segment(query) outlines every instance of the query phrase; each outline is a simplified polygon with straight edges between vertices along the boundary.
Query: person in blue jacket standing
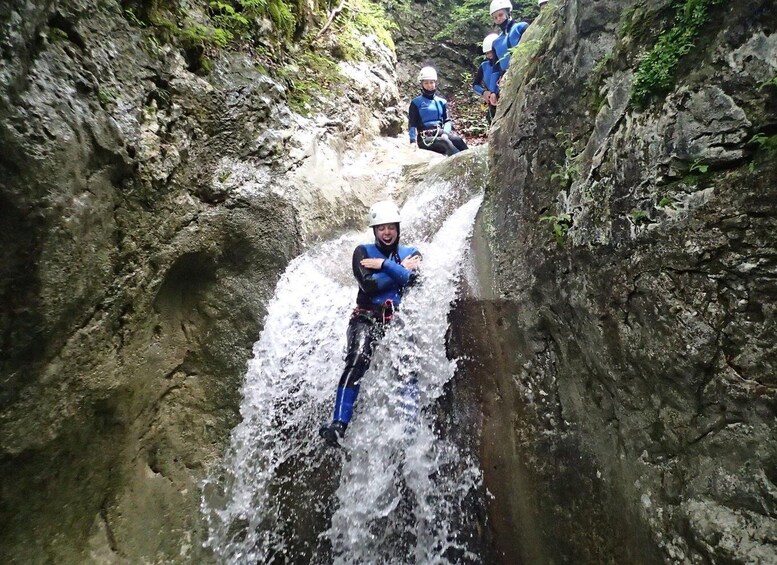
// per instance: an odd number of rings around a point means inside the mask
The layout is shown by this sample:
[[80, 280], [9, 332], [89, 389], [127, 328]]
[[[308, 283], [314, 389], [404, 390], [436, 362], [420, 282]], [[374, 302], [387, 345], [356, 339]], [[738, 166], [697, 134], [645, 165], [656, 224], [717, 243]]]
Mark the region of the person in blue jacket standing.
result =
[[510, 60], [510, 49], [518, 45], [522, 36], [529, 24], [525, 22], [514, 22], [511, 15], [512, 7], [510, 0], [492, 0], [490, 4], [490, 13], [494, 24], [500, 28], [501, 32], [497, 38], [493, 41], [493, 48], [496, 54], [502, 73], [506, 72], [509, 66]]
[[501, 75], [501, 69], [496, 60], [496, 56], [493, 50], [493, 42], [499, 35], [494, 33], [485, 37], [482, 44], [482, 50], [486, 58], [481, 64], [473, 80], [472, 87], [474, 92], [482, 97], [484, 101], [488, 106], [486, 118], [489, 125], [494, 118], [496, 111], [496, 106], [498, 98], [498, 89], [497, 80]]
[[394, 313], [399, 307], [404, 291], [416, 281], [421, 261], [421, 254], [416, 248], [399, 245], [401, 220], [399, 210], [395, 204], [389, 201], [374, 203], [369, 212], [369, 225], [372, 229], [375, 239], [374, 243], [358, 245], [354, 251], [352, 261], [353, 272], [359, 287], [356, 300], [356, 305], [349, 322], [347, 332], [347, 351], [344, 368], [336, 392], [333, 419], [331, 423], [320, 428], [319, 435], [331, 446], [338, 446], [351, 419], [358, 394], [361, 380], [371, 363], [373, 353]]
[[452, 122], [447, 111], [447, 101], [443, 98], [436, 95], [437, 74], [435, 68], [426, 66], [420, 70], [419, 77], [422, 94], [411, 101], [408, 113], [409, 136], [411, 144], [417, 144], [422, 149], [428, 150], [447, 155], [452, 155], [469, 148], [466, 143], [460, 136], [452, 132]]

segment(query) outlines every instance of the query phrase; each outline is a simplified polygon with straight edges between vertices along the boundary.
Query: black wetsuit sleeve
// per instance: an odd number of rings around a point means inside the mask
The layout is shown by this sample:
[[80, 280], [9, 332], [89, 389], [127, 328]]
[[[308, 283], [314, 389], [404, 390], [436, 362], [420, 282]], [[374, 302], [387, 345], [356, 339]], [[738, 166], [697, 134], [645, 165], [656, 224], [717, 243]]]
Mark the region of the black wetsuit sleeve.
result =
[[[381, 283], [389, 282], [387, 276], [375, 270], [366, 268], [360, 265], [361, 260], [368, 258], [365, 248], [360, 245], [355, 248], [352, 259], [352, 267], [354, 276], [361, 291], [368, 295], [376, 294], [382, 287]], [[383, 279], [387, 279], [385, 282]]]
[[411, 102], [409, 107], [408, 114], [408, 124], [409, 128], [415, 128], [419, 130], [419, 131], [423, 129], [423, 123], [421, 120], [420, 113], [417, 106]]

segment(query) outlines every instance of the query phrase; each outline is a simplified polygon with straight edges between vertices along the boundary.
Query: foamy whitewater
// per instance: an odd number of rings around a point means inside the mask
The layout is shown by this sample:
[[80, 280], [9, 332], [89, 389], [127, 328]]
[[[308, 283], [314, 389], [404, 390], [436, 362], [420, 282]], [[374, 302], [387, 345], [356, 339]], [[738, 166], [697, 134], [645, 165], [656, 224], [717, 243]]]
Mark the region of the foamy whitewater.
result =
[[363, 379], [354, 417], [347, 431], [343, 449], [326, 448], [317, 429], [331, 419], [335, 391], [343, 366], [348, 318], [355, 304], [357, 287], [350, 267], [354, 246], [374, 240], [370, 231], [352, 232], [318, 246], [293, 261], [278, 284], [246, 375], [241, 423], [235, 429], [220, 472], [205, 483], [202, 509], [209, 527], [208, 545], [221, 563], [424, 563], [479, 562], [477, 551], [467, 545], [466, 524], [474, 521], [464, 501], [481, 487], [481, 471], [472, 455], [435, 431], [435, 405], [456, 370], [456, 361], [447, 359], [445, 339], [449, 315], [467, 259], [469, 237], [482, 196], [469, 187], [432, 178], [402, 208], [401, 244], [417, 246], [423, 255], [422, 282], [406, 292], [401, 309], [379, 346], [371, 367]]

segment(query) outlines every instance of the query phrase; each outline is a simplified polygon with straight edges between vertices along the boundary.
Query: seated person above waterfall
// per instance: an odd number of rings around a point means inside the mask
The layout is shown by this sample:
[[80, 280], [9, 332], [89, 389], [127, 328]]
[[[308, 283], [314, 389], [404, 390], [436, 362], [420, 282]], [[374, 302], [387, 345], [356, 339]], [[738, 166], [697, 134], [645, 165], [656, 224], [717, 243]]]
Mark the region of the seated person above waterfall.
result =
[[408, 115], [409, 135], [411, 144], [416, 143], [422, 149], [428, 150], [447, 155], [452, 155], [468, 148], [464, 140], [452, 132], [452, 122], [447, 111], [447, 103], [445, 99], [436, 95], [437, 72], [433, 67], [423, 67], [418, 75], [421, 88], [421, 95], [415, 98], [410, 104]]
[[518, 45], [522, 36], [529, 24], [525, 22], [516, 22], [512, 20], [512, 5], [510, 0], [492, 0], [490, 4], [490, 13], [494, 24], [500, 28], [501, 32], [497, 38], [493, 41], [493, 48], [496, 54], [497, 60], [503, 73], [507, 71], [510, 63], [510, 49]]
[[498, 94], [498, 88], [497, 81], [501, 74], [501, 70], [492, 47], [494, 40], [499, 36], [494, 33], [485, 37], [482, 44], [482, 50], [486, 58], [481, 64], [473, 80], [472, 86], [474, 92], [482, 97], [484, 102], [488, 107], [486, 118], [489, 125], [495, 116]]
[[336, 392], [333, 422], [320, 428], [319, 434], [329, 445], [338, 446], [351, 419], [361, 380], [370, 365], [373, 353], [394, 313], [399, 307], [403, 293], [416, 280], [422, 257], [416, 248], [399, 245], [400, 231], [400, 213], [396, 205], [387, 200], [373, 205], [369, 212], [369, 225], [373, 231], [376, 242], [357, 246], [353, 253], [352, 264], [353, 272], [359, 287], [356, 300], [356, 307], [353, 311], [347, 328], [347, 351], [344, 368]]

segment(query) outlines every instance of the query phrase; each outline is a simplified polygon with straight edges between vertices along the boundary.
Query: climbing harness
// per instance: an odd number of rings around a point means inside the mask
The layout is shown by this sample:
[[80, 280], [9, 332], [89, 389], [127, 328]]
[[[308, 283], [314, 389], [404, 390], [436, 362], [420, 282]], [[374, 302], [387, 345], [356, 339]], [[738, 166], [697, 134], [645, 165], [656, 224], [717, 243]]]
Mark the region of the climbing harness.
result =
[[385, 324], [389, 322], [393, 319], [395, 311], [394, 303], [391, 299], [387, 299], [384, 303], [381, 308], [382, 322]]
[[434, 129], [425, 130], [421, 132], [421, 140], [425, 147], [429, 147], [433, 145], [439, 137], [441, 128], [437, 127]]
[[352, 312], [352, 317], [361, 317], [370, 323], [376, 323], [387, 324], [393, 320], [396, 309], [393, 300], [387, 299], [383, 304], [372, 307], [357, 306]]

